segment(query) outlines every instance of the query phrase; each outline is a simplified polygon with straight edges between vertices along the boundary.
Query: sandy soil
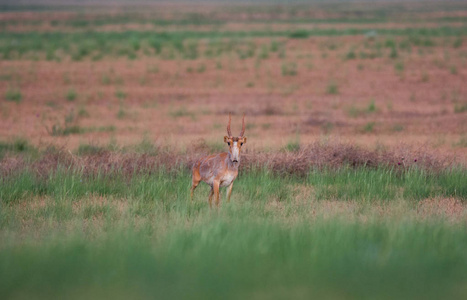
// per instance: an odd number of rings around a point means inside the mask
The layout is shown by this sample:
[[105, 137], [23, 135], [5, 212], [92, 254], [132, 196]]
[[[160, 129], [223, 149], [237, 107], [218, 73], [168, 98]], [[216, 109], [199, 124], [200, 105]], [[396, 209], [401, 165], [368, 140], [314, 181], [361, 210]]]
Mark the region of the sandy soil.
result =
[[[467, 161], [467, 110], [458, 109], [467, 105], [467, 41], [457, 48], [451, 47], [453, 38], [433, 38], [435, 47], [413, 47], [411, 53], [400, 51], [397, 59], [389, 59], [389, 50], [385, 48], [383, 58], [365, 59], [344, 59], [350, 48], [361, 49], [366, 41], [364, 36], [340, 37], [313, 37], [299, 40], [276, 38], [286, 44], [286, 58], [279, 58], [277, 53], [271, 53], [267, 59], [248, 58], [243, 60], [234, 55], [209, 59], [202, 56], [196, 60], [163, 60], [157, 57], [140, 57], [134, 61], [107, 57], [95, 62], [88, 59], [77, 63], [68, 59], [58, 62], [22, 60], [0, 61], [0, 136], [3, 141], [23, 136], [38, 145], [58, 144], [73, 149], [84, 143], [105, 145], [112, 141], [122, 145], [137, 143], [144, 139], [186, 147], [194, 140], [202, 138], [213, 144], [222, 144], [228, 112], [233, 112], [233, 132], [240, 130], [240, 116], [244, 111], [247, 116], [248, 147], [263, 149], [276, 149], [296, 140], [305, 143], [329, 137], [371, 147], [392, 146], [402, 143], [435, 147], [455, 154]], [[56, 136], [49, 134], [53, 125], [65, 126], [67, 116], [69, 125], [75, 125], [85, 129], [85, 133]], [[11, 88], [20, 89], [22, 96], [20, 103], [5, 100], [5, 96]], [[290, 64], [295, 64], [297, 73], [291, 76], [284, 75], [281, 69]], [[270, 44], [271, 38], [257, 38], [252, 41], [258, 44]], [[66, 99], [70, 89], [77, 95], [72, 101]], [[328, 91], [330, 85], [335, 85], [338, 91], [332, 95]], [[404, 69], [398, 72], [394, 66], [403, 62]], [[397, 24], [378, 24], [386, 29]], [[34, 13], [23, 13], [34, 19]], [[63, 13], [65, 19], [71, 13]], [[282, 24], [272, 24], [281, 28]]]

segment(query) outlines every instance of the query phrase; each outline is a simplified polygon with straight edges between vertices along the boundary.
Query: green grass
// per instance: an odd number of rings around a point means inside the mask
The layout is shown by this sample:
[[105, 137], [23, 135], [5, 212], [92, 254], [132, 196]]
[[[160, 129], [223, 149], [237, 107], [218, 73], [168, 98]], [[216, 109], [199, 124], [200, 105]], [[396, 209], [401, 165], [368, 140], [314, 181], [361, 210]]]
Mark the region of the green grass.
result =
[[90, 116], [90, 115], [85, 106], [84, 105], [80, 105], [77, 113], [77, 116], [81, 118], [86, 118]]
[[31, 145], [26, 139], [22, 138], [16, 138], [10, 141], [0, 141], [0, 160], [8, 153], [18, 154], [19, 153], [26, 153], [35, 154], [38, 152], [36, 148]]
[[463, 42], [462, 38], [457, 38], [453, 43], [453, 48], [460, 48], [462, 46]]
[[283, 63], [281, 66], [281, 72], [283, 76], [293, 76], [297, 75], [298, 71], [297, 70], [297, 65], [295, 62], [291, 62], [289, 63]]
[[375, 103], [375, 101], [373, 98], [368, 105], [367, 104], [366, 108], [357, 107], [357, 106], [353, 104], [345, 110], [350, 117], [355, 118], [359, 117], [363, 115], [368, 115], [374, 113], [378, 111], [378, 109]]
[[106, 149], [103, 147], [95, 145], [89, 144], [80, 144], [76, 152], [77, 152], [78, 155], [90, 155], [99, 154], [105, 151]]
[[395, 59], [395, 58], [399, 57], [398, 51], [397, 50], [395, 46], [393, 46], [392, 48], [391, 46], [391, 51], [389, 55], [389, 56], [391, 59]]
[[117, 116], [118, 119], [122, 119], [126, 117], [127, 115], [127, 111], [125, 109], [123, 101], [123, 98], [119, 97], [120, 101], [119, 102], [119, 109], [116, 116]]
[[[73, 234], [67, 235], [61, 230], [46, 244], [23, 243], [21, 248], [9, 243], [1, 249], [0, 263], [10, 274], [2, 273], [2, 294], [9, 298], [19, 294], [39, 298], [69, 297], [78, 299], [107, 297], [128, 298], [188, 298], [192, 299], [219, 298], [233, 299], [243, 296], [263, 295], [268, 298], [282, 298], [292, 295], [296, 298], [305, 299], [312, 296], [323, 298], [336, 298], [336, 294], [345, 294], [347, 299], [395, 298], [402, 297], [435, 299], [439, 297], [460, 298], [466, 293], [457, 287], [465, 283], [465, 234], [465, 226], [457, 228], [445, 223], [437, 224], [410, 222], [371, 221], [366, 225], [356, 222], [347, 222], [336, 219], [307, 222], [302, 218], [291, 228], [285, 227], [271, 217], [263, 224], [243, 219], [229, 222], [233, 215], [247, 212], [240, 208], [230, 208], [218, 216], [200, 214], [204, 221], [195, 221], [186, 228], [179, 225], [170, 227], [162, 236], [157, 235], [158, 222], [151, 222], [148, 217], [143, 218], [142, 229], [131, 225], [131, 220], [125, 219], [131, 229], [108, 228], [104, 238], [100, 237], [97, 244], [86, 240], [90, 232], [79, 233], [78, 225], [72, 226]], [[89, 205], [72, 219], [93, 219], [86, 216], [115, 215], [110, 207]], [[176, 219], [179, 214], [170, 212], [170, 219]]]
[[52, 136], [65, 136], [77, 134], [83, 134], [95, 132], [112, 132], [116, 131], [116, 127], [112, 125], [108, 126], [92, 127], [83, 127], [76, 124], [72, 124], [64, 122], [66, 123], [64, 124], [54, 124], [48, 131], [48, 133]]
[[326, 88], [326, 93], [329, 94], [339, 94], [339, 88], [338, 84], [334, 81], [330, 81], [332, 82], [329, 82]]
[[206, 70], [206, 65], [204, 64], [199, 64], [196, 69], [196, 72], [199, 73], [204, 73]]
[[75, 134], [81, 134], [85, 132], [85, 130], [81, 127], [77, 125], [66, 125], [54, 124], [49, 131], [50, 136], [65, 136]]
[[304, 29], [299, 29], [301, 30], [296, 30], [289, 33], [288, 36], [289, 38], [298, 39], [305, 39], [309, 37], [310, 36], [310, 32], [309, 31]]
[[355, 50], [353, 48], [351, 49], [346, 53], [345, 58], [345, 59], [349, 60], [353, 59], [357, 59], [356, 58]]
[[350, 117], [355, 118], [359, 117], [362, 113], [363, 113], [361, 109], [357, 107], [353, 104], [347, 109], [347, 113]]
[[294, 139], [296, 140], [290, 141], [288, 142], [284, 148], [285, 151], [292, 152], [296, 152], [300, 150], [300, 143], [299, 138]]
[[150, 155], [157, 155], [159, 149], [152, 141], [147, 135], [144, 135], [140, 143], [139, 143], [134, 147], [134, 151], [138, 153], [142, 153]]
[[467, 230], [465, 219], [449, 219], [449, 215], [430, 213], [420, 214], [417, 202], [428, 197], [455, 197], [467, 200], [466, 175], [464, 170], [447, 170], [436, 174], [414, 169], [403, 172], [387, 169], [350, 169], [311, 171], [307, 178], [279, 177], [266, 170], [259, 170], [241, 174], [235, 183], [231, 204], [226, 204], [223, 192], [221, 209], [209, 210], [207, 203], [208, 187], [204, 184], [196, 190], [194, 203], [189, 202], [190, 174], [183, 169], [170, 173], [161, 169], [128, 177], [115, 170], [112, 176], [102, 174], [86, 175], [83, 170], [60, 167], [53, 175], [38, 177], [27, 171], [0, 180], [0, 233], [2, 237], [0, 248], [0, 293], [7, 298], [25, 297], [44, 298], [190, 298], [194, 299], [255, 297], [278, 298], [293, 296], [300, 299], [319, 298], [370, 299], [408, 298], [413, 299], [462, 298], [466, 296], [467, 271]]
[[403, 62], [401, 61], [394, 63], [394, 68], [397, 74], [401, 75], [405, 69], [405, 66]]
[[370, 133], [374, 131], [375, 123], [376, 122], [369, 122], [367, 123], [363, 126], [362, 132], [363, 131], [365, 133]]
[[369, 104], [368, 103], [367, 110], [366, 108], [367, 113], [373, 113], [377, 111], [377, 107], [376, 106], [375, 101], [373, 98]]
[[[464, 169], [445, 170], [439, 173], [428, 172], [413, 167], [403, 172], [403, 168], [389, 169], [385, 168], [371, 169], [357, 169], [345, 168], [333, 171], [311, 170], [305, 179], [292, 176], [283, 178], [278, 177], [266, 170], [260, 170], [242, 174], [242, 179], [237, 186], [239, 190], [252, 192], [248, 201], [268, 201], [258, 195], [271, 197], [275, 195], [274, 191], [269, 191], [270, 187], [276, 185], [281, 186], [286, 190], [293, 186], [309, 184], [313, 189], [313, 194], [309, 196], [310, 200], [323, 199], [322, 193], [328, 195], [324, 199], [355, 200], [361, 201], [386, 200], [394, 200], [406, 198], [419, 200], [431, 197], [456, 197], [467, 200], [467, 186], [463, 184], [467, 176]], [[187, 195], [185, 190], [190, 182], [190, 175], [184, 170], [169, 173], [163, 169], [153, 172], [149, 175], [139, 174], [128, 181], [121, 170], [117, 169], [106, 175], [98, 172], [93, 176], [86, 175], [79, 169], [67, 171], [69, 167], [64, 166], [47, 178], [37, 178], [30, 172], [26, 171], [16, 175], [4, 178], [0, 183], [0, 198], [4, 204], [14, 202], [22, 198], [35, 195], [56, 197], [57, 196], [78, 199], [92, 195], [111, 197], [136, 198], [159, 195], [166, 195], [170, 201], [180, 200]], [[146, 150], [147, 139], [141, 146]], [[168, 183], [171, 187], [163, 186]], [[324, 193], [329, 190], [330, 194]]]
[[467, 111], [467, 103], [463, 103], [459, 104], [456, 104], [454, 107], [454, 112], [457, 113], [463, 113]]
[[6, 92], [5, 95], [5, 99], [8, 101], [19, 103], [22, 99], [22, 94], [20, 90], [20, 89], [13, 88], [9, 88]]
[[115, 92], [115, 96], [121, 101], [127, 97], [127, 95], [123, 90], [117, 89]]
[[355, 199], [363, 201], [386, 200], [404, 199], [417, 200], [433, 197], [440, 196], [446, 197], [453, 196], [464, 198], [467, 196], [467, 189], [462, 186], [461, 182], [465, 179], [467, 175], [463, 169], [447, 171], [437, 175], [414, 168], [401, 175], [397, 168], [388, 170], [378, 169], [362, 169], [358, 170], [344, 169], [337, 171], [313, 171], [309, 176], [309, 181], [315, 189], [317, 199], [333, 199], [346, 200]]
[[[206, 39], [216, 43], [209, 42], [206, 56], [218, 56], [224, 53], [235, 52], [242, 60], [255, 56], [256, 44], [250, 43], [249, 38], [264, 37], [274, 39], [281, 37], [286, 38], [306, 38], [312, 36], [337, 36], [360, 35], [371, 32], [372, 28], [347, 28], [343, 29], [323, 28], [316, 28], [311, 30], [285, 31], [274, 31], [270, 30], [258, 31], [166, 31], [156, 35], [148, 31], [101, 32], [97, 31], [75, 32], [0, 32], [0, 60], [6, 60], [17, 59], [27, 57], [35, 57], [39, 54], [45, 55], [58, 53], [67, 56], [76, 61], [104, 56], [117, 57], [137, 58], [142, 55], [159, 56], [164, 59], [173, 59], [177, 57], [185, 59], [195, 59], [199, 57], [198, 41]], [[443, 26], [435, 28], [378, 29], [378, 35], [399, 36], [406, 36], [408, 44], [421, 47], [430, 47], [434, 45], [433, 37], [462, 37], [467, 35], [467, 27], [455, 27]], [[391, 58], [397, 56], [397, 48], [392, 48], [395, 53], [390, 53]], [[285, 51], [285, 47], [280, 47], [281, 51]]]
[[175, 110], [171, 110], [169, 113], [172, 118], [188, 117], [188, 116], [192, 118], [193, 119], [197, 118], [196, 117], [194, 113], [195, 112], [190, 111], [183, 107]]
[[467, 148], [467, 135], [466, 137], [465, 135], [460, 137], [458, 142], [453, 143], [453, 147], [462, 147]]
[[71, 102], [72, 101], [74, 101], [76, 99], [77, 95], [76, 91], [72, 88], [71, 88], [67, 91], [66, 95], [66, 99]]
[[404, 126], [400, 124], [395, 124], [394, 126], [393, 124], [392, 131], [396, 132], [400, 132], [404, 130]]
[[269, 47], [265, 44], [261, 46], [261, 49], [258, 55], [258, 58], [261, 59], [268, 59], [270, 51], [275, 52], [277, 48], [274, 43], [271, 42], [271, 46]]

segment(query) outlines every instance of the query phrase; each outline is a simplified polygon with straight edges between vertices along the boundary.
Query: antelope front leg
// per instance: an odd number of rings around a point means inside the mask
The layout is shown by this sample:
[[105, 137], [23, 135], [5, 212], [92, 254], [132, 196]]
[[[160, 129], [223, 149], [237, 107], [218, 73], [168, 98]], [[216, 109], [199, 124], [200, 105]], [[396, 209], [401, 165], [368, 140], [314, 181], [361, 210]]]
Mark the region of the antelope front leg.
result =
[[214, 189], [212, 186], [211, 189], [209, 196], [209, 200], [208, 198], [210, 208], [212, 208], [212, 198], [214, 194]]
[[217, 208], [219, 205], [219, 193], [220, 181], [215, 181], [213, 185], [214, 195], [216, 203]]
[[233, 186], [233, 182], [228, 186], [227, 197], [227, 201], [229, 204], [230, 200], [230, 199], [232, 191]]
[[193, 175], [192, 180], [192, 184], [190, 196], [191, 202], [193, 201], [194, 191], [198, 185], [200, 181], [199, 178], [195, 177], [195, 175]]
[[193, 202], [193, 199], [195, 187], [193, 186], [191, 187], [190, 198], [191, 202]]

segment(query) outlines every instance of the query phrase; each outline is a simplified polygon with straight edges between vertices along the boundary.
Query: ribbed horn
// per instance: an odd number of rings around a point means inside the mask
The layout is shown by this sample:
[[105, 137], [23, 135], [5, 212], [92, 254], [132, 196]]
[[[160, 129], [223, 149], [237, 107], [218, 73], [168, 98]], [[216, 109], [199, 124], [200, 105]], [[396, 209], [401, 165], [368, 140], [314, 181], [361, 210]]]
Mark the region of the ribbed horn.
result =
[[230, 130], [231, 120], [231, 115], [229, 112], [229, 119], [227, 127], [227, 132], [229, 137], [232, 137], [231, 128]]
[[242, 129], [240, 135], [240, 137], [244, 137], [243, 136], [245, 132], [246, 127], [245, 124], [245, 113], [243, 114], [242, 123]]

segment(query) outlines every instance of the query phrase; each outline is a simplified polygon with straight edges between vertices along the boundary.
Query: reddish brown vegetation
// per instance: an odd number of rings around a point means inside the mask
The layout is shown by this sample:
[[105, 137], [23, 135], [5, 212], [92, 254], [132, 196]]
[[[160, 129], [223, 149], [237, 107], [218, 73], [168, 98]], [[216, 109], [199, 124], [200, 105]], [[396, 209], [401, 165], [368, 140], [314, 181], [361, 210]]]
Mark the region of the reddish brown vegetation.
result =
[[[279, 175], [289, 175], [305, 176], [310, 169], [334, 169], [342, 167], [366, 167], [370, 168], [381, 167], [394, 168], [401, 171], [413, 166], [432, 171], [439, 171], [451, 167], [456, 163], [455, 158], [423, 148], [413, 149], [409, 147], [401, 147], [389, 150], [374, 151], [360, 148], [354, 145], [332, 142], [324, 144], [316, 142], [302, 148], [295, 152], [247, 152], [243, 154], [240, 169], [244, 172], [265, 168]], [[6, 176], [11, 175], [26, 169], [40, 176], [45, 177], [60, 168], [82, 171], [86, 175], [91, 175], [99, 173], [104, 175], [119, 174], [131, 176], [137, 173], [145, 173], [149, 174], [160, 169], [164, 169], [170, 172], [174, 171], [191, 169], [194, 162], [201, 157], [212, 152], [206, 144], [202, 142], [194, 146], [195, 151], [190, 154], [178, 154], [165, 148], [161, 148], [157, 155], [103, 151], [97, 154], [81, 156], [76, 156], [65, 150], [46, 151], [37, 161], [29, 162], [20, 156], [14, 156], [6, 157], [0, 161], [0, 176]]]

